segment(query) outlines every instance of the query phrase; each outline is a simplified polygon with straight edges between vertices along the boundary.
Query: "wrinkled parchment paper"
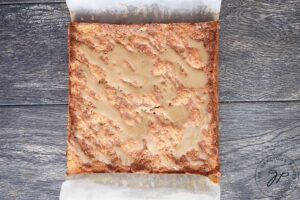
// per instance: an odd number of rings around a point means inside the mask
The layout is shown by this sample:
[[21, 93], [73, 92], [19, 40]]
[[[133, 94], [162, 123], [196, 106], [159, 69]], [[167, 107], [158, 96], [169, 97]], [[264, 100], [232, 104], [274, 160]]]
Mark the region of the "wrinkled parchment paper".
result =
[[220, 189], [219, 184], [214, 183], [204, 176], [197, 175], [175, 174], [110, 174], [98, 174], [80, 175], [69, 177], [63, 184], [60, 196], [60, 200], [140, 200], [186, 200], [184, 199], [193, 200], [220, 200]]
[[[179, 199], [198, 200], [220, 200], [220, 188], [219, 184], [212, 182], [209, 178], [199, 175], [177, 174], [125, 174], [107, 173], [105, 174], [93, 174], [72, 176], [66, 177], [66, 181], [62, 185], [60, 196], [60, 200], [158, 200], [175, 200]], [[72, 22], [92, 22], [122, 24], [151, 23], [194, 22], [204, 22], [218, 20], [220, 11], [221, 0], [66, 0], [71, 16]]]
[[221, 4], [221, 0], [66, 0], [71, 16], [71, 21], [84, 22], [90, 22], [113, 23], [123, 24], [140, 23], [155, 23], [182, 22], [202, 22], [218, 20]]

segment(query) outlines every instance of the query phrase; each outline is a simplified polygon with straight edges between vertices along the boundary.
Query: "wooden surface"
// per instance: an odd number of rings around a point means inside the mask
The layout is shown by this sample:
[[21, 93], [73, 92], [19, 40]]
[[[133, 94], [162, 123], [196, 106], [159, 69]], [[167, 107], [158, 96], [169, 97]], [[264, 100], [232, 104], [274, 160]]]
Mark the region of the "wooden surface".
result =
[[264, 1], [242, 0], [224, 0], [222, 6], [221, 20], [222, 24], [221, 33], [221, 80], [220, 85], [221, 89], [220, 93], [222, 101], [267, 101], [296, 100], [300, 100], [300, 92], [299, 88], [300, 80], [300, 7], [300, 0], [281, 0]]
[[63, 3], [66, 1], [64, 0], [0, 0], [0, 4], [5, 5], [5, 4], [9, 5], [14, 4], [29, 4], [44, 3]]
[[68, 10], [65, 4], [17, 4], [13, 5], [0, 5], [0, 60], [1, 64], [0, 73], [0, 104], [6, 105], [43, 104], [54, 104], [67, 103], [67, 26], [69, 22]]
[[18, 199], [31, 200], [50, 199], [48, 200], [58, 199], [61, 184], [64, 179], [65, 170], [66, 128], [66, 105], [60, 106], [4, 106], [0, 107], [0, 158], [0, 200], [13, 200]]
[[[254, 181], [255, 168], [262, 159], [274, 153], [283, 153], [293, 159], [299, 168], [300, 164], [300, 28], [300, 0], [282, 0], [264, 1], [242, 0], [223, 0], [221, 18], [221, 77], [220, 81], [221, 119], [221, 128], [222, 200], [239, 199], [271, 199], [264, 196], [258, 189]], [[65, 162], [67, 107], [67, 26], [69, 22], [69, 14], [65, 3], [57, 3], [57, 0], [14, 0], [10, 1], [2, 0], [0, 4], [0, 156], [0, 199], [7, 200], [58, 199], [59, 191], [65, 172]], [[297, 200], [300, 195], [300, 185], [298, 189], [285, 199]]]
[[[224, 0], [221, 15], [221, 63], [220, 98], [221, 102], [244, 101], [267, 101], [300, 100], [299, 84], [300, 80], [300, 33], [300, 0], [283, 1], [287, 3], [261, 3], [252, 0], [246, 1]], [[69, 22], [69, 14], [65, 3], [52, 3], [50, 4], [17, 4], [0, 6], [0, 46], [0, 58], [1, 62], [0, 75], [0, 105], [13, 104], [67, 104], [67, 26]]]

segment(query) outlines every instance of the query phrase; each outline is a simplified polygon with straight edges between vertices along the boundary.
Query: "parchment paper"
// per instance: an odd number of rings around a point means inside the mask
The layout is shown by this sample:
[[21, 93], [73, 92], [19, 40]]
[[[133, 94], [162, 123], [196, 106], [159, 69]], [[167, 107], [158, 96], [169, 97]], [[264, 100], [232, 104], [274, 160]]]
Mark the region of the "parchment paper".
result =
[[154, 200], [178, 200], [220, 200], [220, 189], [219, 184], [214, 183], [204, 176], [196, 175], [162, 174], [90, 174], [88, 175], [80, 175], [67, 178], [67, 179], [63, 184], [60, 197], [61, 200], [99, 200], [97, 199], [106, 200]]
[[221, 4], [221, 0], [66, 0], [71, 16], [71, 21], [84, 22], [94, 22], [126, 24], [137, 23], [155, 23], [182, 22], [203, 22], [217, 20], [219, 17], [220, 8]]

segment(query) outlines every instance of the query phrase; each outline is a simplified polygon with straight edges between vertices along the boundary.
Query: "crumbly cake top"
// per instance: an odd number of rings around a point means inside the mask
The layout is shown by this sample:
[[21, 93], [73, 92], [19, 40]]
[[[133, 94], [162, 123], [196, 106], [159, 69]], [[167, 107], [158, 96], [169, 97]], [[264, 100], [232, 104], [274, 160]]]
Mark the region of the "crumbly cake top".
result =
[[70, 75], [69, 100], [69, 133], [67, 154], [68, 162], [68, 174], [100, 172], [134, 172], [157, 173], [195, 173], [210, 176], [218, 177], [219, 168], [218, 147], [218, 100], [217, 79], [218, 57], [218, 22], [189, 24], [185, 23], [173, 24], [117, 25], [89, 23], [71, 23], [69, 29], [69, 71]]

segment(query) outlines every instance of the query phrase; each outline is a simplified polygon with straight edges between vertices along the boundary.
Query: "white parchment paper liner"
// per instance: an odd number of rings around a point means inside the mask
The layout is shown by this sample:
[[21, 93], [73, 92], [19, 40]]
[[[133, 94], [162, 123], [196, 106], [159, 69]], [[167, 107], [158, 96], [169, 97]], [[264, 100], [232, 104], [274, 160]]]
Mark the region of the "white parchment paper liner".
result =
[[193, 200], [220, 200], [220, 189], [219, 184], [214, 183], [209, 179], [207, 177], [198, 175], [170, 174], [123, 174], [94, 174], [73, 176], [68, 178], [63, 184], [60, 196], [60, 200], [114, 200], [157, 200], [155, 199], [164, 200], [186, 200], [184, 199]]
[[66, 0], [66, 2], [70, 11], [72, 21], [83, 22], [90, 22], [113, 23], [123, 24], [140, 23], [155, 23], [182, 22], [204, 22], [218, 20], [220, 11], [221, 0]]
[[[155, 200], [178, 200], [220, 200], [220, 186], [205, 176], [198, 175], [176, 174], [126, 174], [107, 173], [105, 174], [95, 174], [71, 176], [66, 179], [62, 186], [59, 200]], [[71, 16], [72, 22], [93, 22], [123, 24], [165, 23], [186, 22], [205, 22], [217, 20], [219, 19], [221, 0], [66, 0]]]

